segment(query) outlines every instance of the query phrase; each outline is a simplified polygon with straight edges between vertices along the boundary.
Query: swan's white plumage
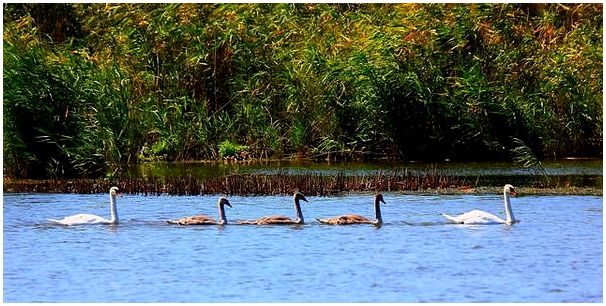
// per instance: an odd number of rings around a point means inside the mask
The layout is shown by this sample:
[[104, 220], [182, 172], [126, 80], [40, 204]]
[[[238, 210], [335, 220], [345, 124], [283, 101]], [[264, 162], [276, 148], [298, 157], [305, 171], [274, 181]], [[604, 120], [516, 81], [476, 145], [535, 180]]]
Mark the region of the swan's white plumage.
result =
[[442, 215], [449, 220], [455, 223], [468, 224], [483, 224], [502, 223], [506, 223], [506, 221], [492, 214], [482, 211], [478, 210], [475, 210], [462, 214], [458, 216], [452, 216], [445, 214]]
[[72, 225], [95, 224], [109, 224], [111, 221], [104, 218], [96, 215], [88, 214], [76, 214], [78, 215], [69, 216], [64, 218], [60, 220], [53, 219], [49, 219], [50, 221], [58, 224], [67, 225]]
[[106, 224], [118, 224], [118, 217], [116, 205], [116, 198], [118, 194], [118, 187], [111, 187], [109, 192], [110, 196], [110, 220], [104, 218], [96, 215], [88, 214], [78, 214], [66, 217], [60, 220], [54, 219], [49, 219], [49, 221], [56, 224], [72, 226], [70, 225], [83, 225]]
[[452, 216], [445, 214], [441, 214], [450, 221], [455, 223], [462, 224], [511, 224], [516, 222], [512, 211], [510, 202], [509, 198], [510, 194], [512, 195], [516, 195], [515, 189], [511, 184], [506, 184], [503, 189], [503, 199], [506, 217], [506, 221], [500, 218], [493, 214], [478, 210], [473, 210], [469, 212], [456, 216]]

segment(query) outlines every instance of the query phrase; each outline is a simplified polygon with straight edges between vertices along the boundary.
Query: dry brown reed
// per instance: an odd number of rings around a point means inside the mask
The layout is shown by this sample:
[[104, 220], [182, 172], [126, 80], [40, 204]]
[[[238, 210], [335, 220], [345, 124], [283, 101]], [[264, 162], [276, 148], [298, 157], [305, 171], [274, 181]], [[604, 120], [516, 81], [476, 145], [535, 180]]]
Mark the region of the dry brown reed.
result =
[[442, 188], [463, 188], [468, 187], [464, 177], [450, 175], [432, 170], [422, 173], [413, 173], [406, 171], [383, 172], [361, 175], [347, 175], [340, 173], [333, 175], [309, 174], [291, 174], [281, 173], [268, 175], [254, 174], [235, 174], [223, 176], [204, 178], [190, 177], [140, 178], [122, 178], [114, 181], [105, 179], [86, 179], [70, 180], [62, 179], [37, 181], [31, 180], [4, 180], [4, 192], [53, 193], [77, 193], [81, 194], [104, 193], [112, 186], [118, 186], [122, 192], [131, 194], [154, 195], [193, 195], [214, 194], [237, 195], [284, 195], [299, 191], [307, 195], [316, 195], [321, 196], [338, 194], [343, 192], [390, 191], [418, 191]]

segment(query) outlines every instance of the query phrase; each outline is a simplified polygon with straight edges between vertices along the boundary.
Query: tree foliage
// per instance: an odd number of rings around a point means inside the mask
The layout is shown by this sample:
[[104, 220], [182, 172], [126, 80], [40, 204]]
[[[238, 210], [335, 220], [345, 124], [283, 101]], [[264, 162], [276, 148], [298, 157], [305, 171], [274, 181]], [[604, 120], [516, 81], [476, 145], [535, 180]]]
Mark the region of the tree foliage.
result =
[[430, 160], [511, 159], [519, 142], [538, 157], [547, 158], [575, 155], [593, 156], [602, 155], [602, 4], [127, 4], [78, 4], [4, 4], [4, 170], [12, 176], [93, 176], [110, 173], [143, 157], [177, 160], [219, 158], [220, 143], [236, 143], [248, 146], [255, 157], [282, 157], [293, 156], [359, 158], [383, 157]]

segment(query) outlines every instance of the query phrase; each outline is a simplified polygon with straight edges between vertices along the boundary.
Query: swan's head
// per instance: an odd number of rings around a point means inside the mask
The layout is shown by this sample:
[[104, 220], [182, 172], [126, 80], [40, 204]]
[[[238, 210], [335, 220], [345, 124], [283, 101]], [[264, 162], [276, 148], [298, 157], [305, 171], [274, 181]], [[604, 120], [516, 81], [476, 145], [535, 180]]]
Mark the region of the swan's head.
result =
[[221, 206], [226, 205], [230, 207], [231, 208], [233, 208], [231, 204], [230, 203], [227, 198], [223, 197], [220, 197], [219, 201], [219, 205]]
[[504, 192], [509, 194], [513, 196], [516, 196], [517, 194], [515, 190], [515, 187], [510, 184], [506, 184], [504, 187]]
[[381, 202], [385, 204], [386, 204], [386, 203], [383, 198], [383, 195], [380, 193], [376, 193], [375, 196], [375, 201], [377, 202]]
[[304, 200], [302, 201], [308, 202], [304, 195], [298, 192], [295, 192], [294, 195], [294, 199], [295, 201], [300, 200]]
[[114, 187], [116, 186], [110, 188], [110, 194], [111, 196], [115, 196], [120, 195], [119, 192], [119, 191], [118, 187]]

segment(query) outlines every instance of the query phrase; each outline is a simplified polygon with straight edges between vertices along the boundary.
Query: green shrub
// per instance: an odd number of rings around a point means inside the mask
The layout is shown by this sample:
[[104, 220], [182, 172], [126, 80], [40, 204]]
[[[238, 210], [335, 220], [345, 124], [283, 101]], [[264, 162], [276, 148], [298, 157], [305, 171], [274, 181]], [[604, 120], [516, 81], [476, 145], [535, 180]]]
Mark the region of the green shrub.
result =
[[219, 144], [219, 155], [221, 158], [228, 157], [234, 157], [238, 156], [243, 152], [249, 150], [250, 148], [249, 146], [241, 145], [236, 144], [228, 140], [225, 140]]

